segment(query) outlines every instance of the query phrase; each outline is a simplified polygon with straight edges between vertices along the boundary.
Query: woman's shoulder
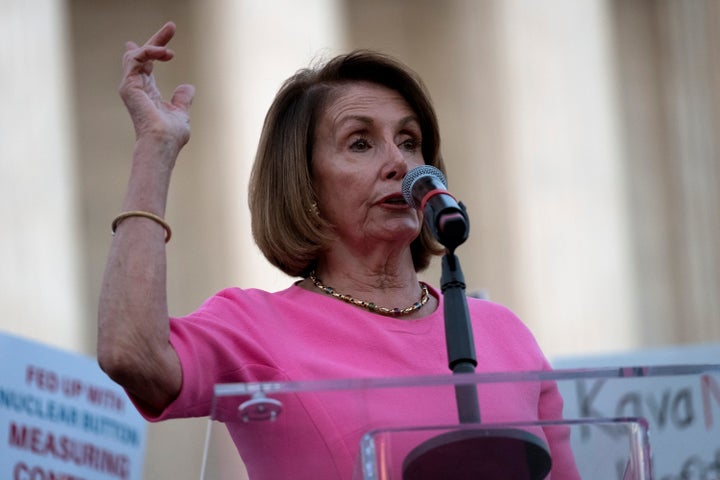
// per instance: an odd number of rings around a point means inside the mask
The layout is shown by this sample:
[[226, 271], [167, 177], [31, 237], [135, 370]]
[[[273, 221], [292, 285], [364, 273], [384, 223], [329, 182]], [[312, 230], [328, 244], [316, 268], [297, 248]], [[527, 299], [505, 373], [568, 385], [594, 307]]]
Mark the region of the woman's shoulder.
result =
[[220, 290], [206, 299], [197, 310], [196, 312], [224, 310], [234, 310], [238, 309], [246, 311], [258, 309], [277, 308], [283, 304], [283, 299], [287, 299], [295, 294], [295, 290], [300, 290], [294, 284], [285, 289], [273, 292], [266, 290], [254, 288], [227, 287]]
[[293, 284], [282, 290], [276, 291], [272, 291], [256, 288], [242, 288], [237, 286], [227, 287], [220, 290], [205, 300], [204, 304], [216, 302], [273, 302], [280, 298], [290, 295], [298, 288]]
[[488, 299], [467, 296], [469, 310], [474, 314], [481, 314], [486, 318], [494, 319], [519, 321], [518, 316], [507, 306]]
[[507, 338], [512, 338], [516, 341], [521, 342], [529, 342], [534, 343], [535, 339], [534, 335], [523, 319], [520, 318], [512, 309], [505, 305], [485, 299], [468, 298], [468, 306], [473, 322], [474, 328], [482, 329], [484, 335], [501, 335]]

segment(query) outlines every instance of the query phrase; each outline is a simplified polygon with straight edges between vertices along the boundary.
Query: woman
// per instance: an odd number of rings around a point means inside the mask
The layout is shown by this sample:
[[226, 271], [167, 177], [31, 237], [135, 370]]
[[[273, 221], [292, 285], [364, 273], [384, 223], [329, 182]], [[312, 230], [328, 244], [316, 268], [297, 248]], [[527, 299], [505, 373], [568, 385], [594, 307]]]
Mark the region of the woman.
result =
[[[424, 163], [445, 169], [439, 152], [439, 132], [435, 114], [420, 82], [401, 64], [377, 54], [358, 52], [335, 58], [317, 70], [302, 70], [284, 84], [267, 115], [250, 184], [250, 201], [254, 239], [271, 263], [289, 275], [303, 278], [288, 288], [277, 293], [231, 288], [218, 293], [187, 317], [167, 319], [165, 247], [171, 231], [163, 219], [171, 173], [180, 150], [189, 138], [189, 110], [194, 91], [190, 85], [177, 86], [169, 102], [162, 100], [151, 75], [154, 61], [170, 61], [174, 53], [166, 47], [176, 29], [168, 22], [141, 47], [129, 41], [124, 58], [124, 76], [119, 90], [135, 127], [136, 139], [129, 184], [121, 215], [112, 223], [114, 232], [100, 300], [99, 316], [98, 361], [104, 370], [127, 391], [141, 412], [150, 420], [208, 415], [214, 383], [405, 376], [447, 373], [441, 294], [418, 280], [417, 275], [440, 250], [423, 227], [422, 214], [405, 203], [400, 192], [405, 173]], [[303, 403], [302, 441], [270, 444], [234, 427], [230, 430], [252, 478], [351, 478], [360, 436], [371, 427], [343, 401], [320, 402], [314, 409]], [[478, 358], [481, 371], [536, 370], [550, 368], [529, 331], [507, 310], [493, 303], [469, 300], [475, 335], [484, 340]], [[527, 385], [483, 398], [484, 419], [502, 421], [560, 417], [562, 401], [553, 386]], [[403, 422], [454, 423], [454, 414], [431, 414], [438, 398], [418, 399], [402, 413]], [[567, 478], [573, 467], [556, 454], [554, 471]], [[566, 439], [547, 435], [553, 454], [567, 447]], [[320, 451], [322, 460], [308, 468], [301, 460]], [[397, 423], [396, 412], [383, 420]]]

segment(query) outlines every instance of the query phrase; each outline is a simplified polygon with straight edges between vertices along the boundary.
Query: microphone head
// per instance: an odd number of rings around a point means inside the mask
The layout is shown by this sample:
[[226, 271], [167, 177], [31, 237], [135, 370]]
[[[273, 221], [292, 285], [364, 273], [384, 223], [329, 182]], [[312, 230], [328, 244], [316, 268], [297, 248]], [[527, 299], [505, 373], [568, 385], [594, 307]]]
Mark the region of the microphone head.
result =
[[423, 165], [414, 168], [407, 173], [402, 183], [402, 194], [405, 200], [411, 208], [419, 208], [418, 203], [414, 197], [413, 192], [414, 186], [419, 180], [424, 179], [435, 180], [439, 182], [447, 189], [447, 182], [443, 173], [438, 169], [430, 165]]

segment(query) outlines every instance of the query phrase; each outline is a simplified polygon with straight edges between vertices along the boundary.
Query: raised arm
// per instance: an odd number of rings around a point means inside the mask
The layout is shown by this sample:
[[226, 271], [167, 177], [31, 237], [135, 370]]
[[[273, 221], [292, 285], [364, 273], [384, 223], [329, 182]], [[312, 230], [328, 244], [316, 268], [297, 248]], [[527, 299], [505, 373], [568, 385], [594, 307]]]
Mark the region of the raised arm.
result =
[[[174, 399], [181, 387], [182, 375], [179, 359], [169, 343], [169, 329], [166, 287], [166, 232], [161, 223], [146, 216], [133, 216], [122, 219], [116, 226], [109, 253], [99, 301], [98, 322], [98, 361], [102, 369], [114, 380], [124, 387], [150, 412], [160, 411]], [[189, 111], [195, 89], [189, 85], [180, 85], [175, 89], [169, 102], [164, 100], [157, 88], [152, 72], [154, 61], [170, 61], [175, 54], [167, 47], [176, 30], [174, 23], [167, 23], [142, 46], [128, 41], [123, 59], [123, 77], [118, 91], [132, 119], [136, 135], [129, 182], [122, 208], [123, 212], [145, 212], [164, 218], [171, 174], [178, 154], [190, 138]]]

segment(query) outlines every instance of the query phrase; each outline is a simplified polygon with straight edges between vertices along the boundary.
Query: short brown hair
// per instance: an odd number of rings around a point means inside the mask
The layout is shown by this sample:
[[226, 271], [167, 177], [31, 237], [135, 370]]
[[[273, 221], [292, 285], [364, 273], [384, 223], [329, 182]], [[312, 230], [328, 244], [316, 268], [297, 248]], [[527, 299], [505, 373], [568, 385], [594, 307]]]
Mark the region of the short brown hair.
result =
[[[319, 255], [334, 240], [326, 223], [313, 212], [313, 204], [316, 198], [311, 175], [311, 165], [316, 124], [325, 107], [330, 103], [337, 88], [355, 82], [371, 82], [391, 89], [399, 93], [418, 117], [422, 135], [422, 152], [425, 163], [446, 171], [440, 153], [440, 138], [437, 118], [424, 85], [415, 72], [391, 57], [375, 52], [359, 50], [332, 59], [320, 67], [302, 69], [285, 82], [276, 96], [266, 116], [249, 185], [249, 200], [253, 236], [258, 246], [269, 261], [288, 275], [306, 277], [315, 268]], [[429, 266], [431, 256], [441, 254], [442, 250], [424, 224], [421, 233], [411, 244], [412, 258], [417, 272]]]

